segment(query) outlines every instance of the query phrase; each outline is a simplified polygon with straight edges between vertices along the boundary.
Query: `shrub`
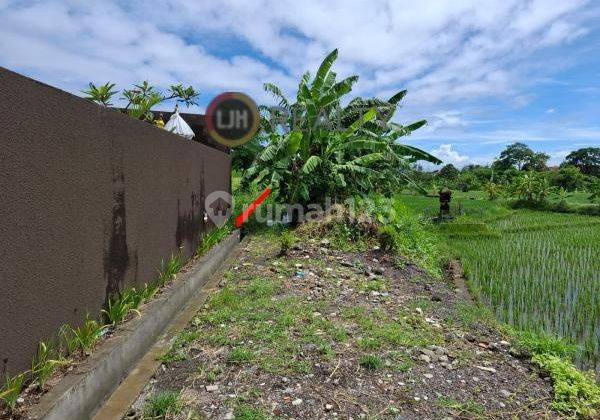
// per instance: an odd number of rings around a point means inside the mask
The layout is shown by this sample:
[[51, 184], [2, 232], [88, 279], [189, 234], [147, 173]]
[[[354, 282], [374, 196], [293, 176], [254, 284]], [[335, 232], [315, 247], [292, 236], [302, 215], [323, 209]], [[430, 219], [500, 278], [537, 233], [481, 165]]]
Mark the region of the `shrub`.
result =
[[554, 400], [552, 405], [554, 409], [563, 414], [586, 418], [597, 418], [598, 412], [600, 408], [600, 387], [595, 381], [592, 373], [587, 374], [579, 371], [568, 361], [557, 356], [549, 354], [538, 354], [533, 356], [532, 361], [549, 374], [552, 379], [554, 387]]
[[393, 226], [382, 226], [379, 230], [378, 237], [381, 249], [386, 250], [396, 250], [397, 246], [396, 244], [398, 233]]
[[284, 256], [288, 254], [289, 249], [293, 246], [294, 242], [294, 237], [292, 233], [288, 230], [284, 230], [281, 234], [280, 239], [280, 255]]

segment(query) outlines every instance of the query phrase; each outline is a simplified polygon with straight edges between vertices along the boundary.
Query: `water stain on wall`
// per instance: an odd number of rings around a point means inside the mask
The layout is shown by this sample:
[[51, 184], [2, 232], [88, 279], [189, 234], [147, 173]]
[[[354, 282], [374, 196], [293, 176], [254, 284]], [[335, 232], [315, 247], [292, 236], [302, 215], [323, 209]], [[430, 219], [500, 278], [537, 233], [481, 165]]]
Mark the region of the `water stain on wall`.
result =
[[190, 196], [191, 204], [190, 211], [182, 213], [180, 200], [177, 201], [177, 212], [178, 216], [176, 234], [176, 245], [181, 248], [184, 244], [184, 240], [192, 251], [196, 248], [204, 231], [204, 202], [205, 198], [204, 177], [204, 165], [202, 161], [200, 169], [200, 179], [198, 191], [193, 192]]
[[125, 275], [129, 262], [129, 256], [126, 235], [127, 231], [126, 220], [125, 189], [124, 174], [120, 165], [113, 165], [113, 175], [112, 179], [113, 195], [112, 220], [108, 241], [108, 245], [104, 255], [104, 275], [106, 283], [106, 303], [110, 297], [119, 293], [122, 289]]

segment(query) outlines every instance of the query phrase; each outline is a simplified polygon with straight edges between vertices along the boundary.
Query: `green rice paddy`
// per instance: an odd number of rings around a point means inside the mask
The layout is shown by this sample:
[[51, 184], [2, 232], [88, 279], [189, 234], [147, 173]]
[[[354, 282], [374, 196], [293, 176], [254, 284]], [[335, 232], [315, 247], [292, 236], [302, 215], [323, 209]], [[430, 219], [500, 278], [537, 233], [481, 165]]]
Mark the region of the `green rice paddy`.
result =
[[[596, 217], [525, 210], [510, 211], [483, 200], [467, 200], [463, 208], [467, 206], [466, 215], [449, 224], [441, 225], [440, 230], [455, 254], [460, 258], [473, 293], [493, 310], [499, 320], [522, 330], [554, 334], [571, 340], [579, 345], [578, 363], [585, 368], [600, 368], [600, 218]], [[435, 198], [413, 197], [402, 196], [402, 201], [415, 210], [427, 209], [426, 201], [435, 206]]]

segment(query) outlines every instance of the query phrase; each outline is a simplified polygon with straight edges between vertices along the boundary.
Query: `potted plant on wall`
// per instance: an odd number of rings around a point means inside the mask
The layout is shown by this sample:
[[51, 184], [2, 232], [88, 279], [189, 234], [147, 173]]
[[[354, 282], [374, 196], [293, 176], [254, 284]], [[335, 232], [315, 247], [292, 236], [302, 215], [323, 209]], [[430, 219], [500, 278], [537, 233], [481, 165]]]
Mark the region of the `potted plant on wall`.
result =
[[[174, 99], [179, 103], [183, 103], [188, 107], [192, 105], [197, 105], [197, 100], [199, 93], [191, 86], [184, 87], [183, 84], [171, 85], [166, 95], [161, 92], [147, 81], [144, 81], [140, 84], [136, 85], [131, 89], [124, 89], [122, 99], [128, 101], [124, 109], [128, 115], [134, 118], [149, 122], [153, 122], [154, 118], [151, 109], [163, 102]], [[111, 100], [119, 91], [114, 89], [116, 85], [109, 82], [98, 86], [90, 82], [88, 89], [81, 92], [86, 95], [85, 98], [103, 106], [108, 107], [112, 105]]]

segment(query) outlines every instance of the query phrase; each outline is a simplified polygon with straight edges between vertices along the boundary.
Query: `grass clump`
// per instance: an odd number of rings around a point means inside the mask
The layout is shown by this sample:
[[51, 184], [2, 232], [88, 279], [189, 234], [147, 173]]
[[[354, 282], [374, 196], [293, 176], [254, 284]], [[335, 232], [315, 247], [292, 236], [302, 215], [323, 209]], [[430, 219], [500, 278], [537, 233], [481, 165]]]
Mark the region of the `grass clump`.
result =
[[457, 401], [453, 399], [441, 397], [437, 401], [438, 406], [452, 410], [456, 416], [466, 415], [470, 418], [476, 418], [481, 419], [486, 418], [482, 415], [485, 413], [485, 408], [480, 404], [472, 401], [462, 402]]
[[244, 404], [238, 404], [234, 410], [234, 415], [236, 420], [265, 420], [269, 418], [261, 409], [252, 407]]
[[551, 355], [570, 360], [575, 357], [578, 351], [578, 346], [558, 336], [550, 334], [537, 333], [529, 331], [519, 331], [509, 327], [505, 327], [515, 342], [517, 348], [527, 351], [532, 354], [547, 355]]
[[169, 363], [186, 360], [187, 356], [185, 350], [186, 345], [198, 339], [201, 334], [197, 331], [192, 331], [186, 330], [179, 333], [174, 339], [171, 347], [168, 352], [161, 356], [159, 360], [165, 363]]
[[379, 357], [375, 355], [366, 355], [362, 356], [359, 362], [360, 366], [366, 369], [371, 370], [378, 370], [382, 368], [384, 364], [383, 360]]
[[592, 373], [585, 373], [576, 369], [571, 362], [555, 355], [547, 354], [538, 354], [533, 356], [532, 360], [542, 369], [548, 373], [552, 379], [554, 387], [554, 400], [552, 404], [553, 408], [560, 413], [585, 418], [597, 418], [600, 408], [600, 386], [596, 383]]
[[143, 298], [143, 302], [146, 303], [150, 301], [156, 294], [160, 288], [160, 284], [157, 283], [159, 282], [153, 282], [149, 284], [145, 282], [144, 288], [141, 292], [142, 298]]
[[4, 385], [0, 391], [0, 399], [9, 407], [12, 411], [16, 405], [17, 400], [23, 388], [25, 380], [25, 372], [20, 374], [13, 377], [6, 376]]
[[461, 302], [456, 305], [456, 310], [452, 320], [450, 321], [456, 321], [464, 327], [471, 328], [477, 325], [486, 325], [492, 327], [496, 327], [498, 324], [494, 317], [493, 313], [487, 308], [485, 306], [478, 303]]
[[307, 355], [328, 359], [334, 357], [333, 343], [346, 340], [346, 332], [323, 317], [313, 315], [323, 311], [318, 302], [307, 302], [296, 296], [278, 296], [282, 289], [283, 280], [240, 275], [237, 283], [227, 286], [211, 297], [206, 310], [194, 319], [193, 324], [196, 329], [202, 332], [200, 340], [204, 344], [211, 346], [228, 346], [232, 349], [228, 358], [228, 363], [253, 363], [259, 365], [262, 370], [276, 374], [309, 373], [312, 365], [306, 359]]
[[74, 340], [78, 348], [80, 348], [82, 352], [86, 352], [90, 351], [101, 337], [105, 330], [105, 326], [100, 324], [98, 321], [87, 317], [83, 325], [75, 329], [71, 328], [71, 332]]
[[58, 367], [69, 363], [69, 361], [61, 357], [56, 349], [52, 344], [41, 341], [38, 346], [38, 350], [33, 360], [31, 372], [32, 376], [38, 383], [41, 388], [43, 388], [47, 380]]
[[409, 315], [399, 317], [397, 322], [393, 320], [384, 314], [365, 314], [354, 318], [359, 328], [362, 337], [357, 344], [363, 348], [370, 348], [375, 349], [387, 347], [393, 348], [400, 346], [408, 347], [413, 346], [423, 347], [429, 345], [443, 343], [443, 338], [439, 332], [435, 330], [427, 323], [419, 317]]
[[233, 230], [230, 224], [226, 224], [221, 227], [215, 229], [203, 237], [197, 248], [196, 253], [197, 256], [201, 256], [208, 252], [209, 250], [228, 236]]
[[113, 325], [113, 326], [124, 321], [124, 320], [130, 313], [134, 313], [140, 316], [140, 312], [137, 309], [144, 300], [145, 298], [144, 291], [138, 292], [134, 287], [125, 291], [118, 296], [115, 297], [108, 300], [107, 308], [101, 311], [105, 318], [108, 324]]
[[180, 400], [179, 392], [169, 391], [165, 391], [151, 396], [147, 401], [144, 408], [144, 418], [155, 419], [165, 419], [169, 416], [176, 415], [182, 411], [183, 405]]
[[183, 265], [183, 258], [180, 253], [176, 255], [172, 254], [166, 265], [162, 259], [161, 263], [161, 267], [159, 271], [159, 275], [158, 280], [160, 286], [164, 286], [168, 282], [174, 279], [176, 275], [181, 269]]
[[232, 364], [237, 364], [246, 363], [252, 361], [254, 357], [254, 353], [250, 350], [246, 348], [242, 347], [235, 348], [229, 353], [227, 361]]

